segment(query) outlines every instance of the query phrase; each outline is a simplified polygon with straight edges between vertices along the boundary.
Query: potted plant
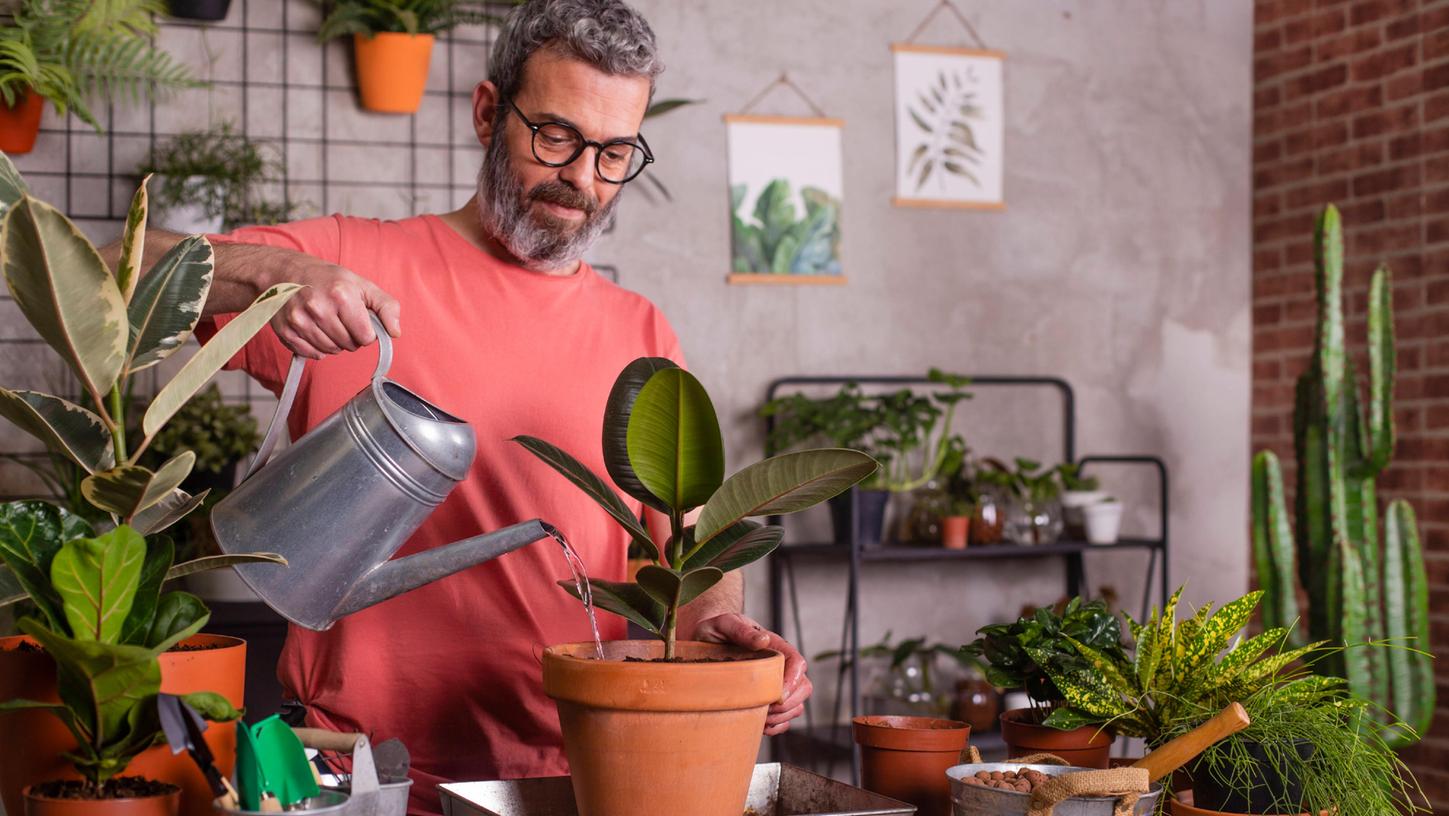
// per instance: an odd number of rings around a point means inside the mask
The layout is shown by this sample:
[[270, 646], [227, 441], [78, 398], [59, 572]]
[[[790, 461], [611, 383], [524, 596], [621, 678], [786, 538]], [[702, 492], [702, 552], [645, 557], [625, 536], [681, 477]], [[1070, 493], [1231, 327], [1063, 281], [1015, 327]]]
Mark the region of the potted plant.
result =
[[1012, 501], [1007, 512], [1005, 532], [1007, 538], [1017, 545], [1054, 544], [1060, 536], [1063, 528], [1061, 505], [1059, 501], [1061, 490], [1055, 469], [1043, 469], [1041, 464], [1034, 460], [1018, 457], [1011, 475]]
[[350, 35], [353, 43], [362, 106], [368, 110], [387, 113], [415, 113], [419, 108], [427, 80], [431, 52], [436, 34], [464, 23], [498, 22], [498, 9], [515, 4], [485, 0], [334, 0], [318, 31], [318, 41], [323, 42]]
[[951, 445], [953, 454], [943, 466], [941, 471], [944, 478], [942, 515], [939, 520], [940, 544], [947, 549], [965, 549], [969, 542], [971, 523], [977, 504], [976, 495], [967, 460], [968, 450], [963, 439], [958, 436], [953, 438]]
[[996, 687], [1024, 689], [1030, 698], [1032, 707], [1005, 711], [999, 717], [1010, 757], [1018, 757], [1041, 752], [1053, 753], [1080, 767], [1107, 768], [1115, 722], [1110, 729], [1103, 719], [1066, 723], [1059, 711], [1068, 708], [1070, 698], [1056, 683], [1056, 677], [1074, 677], [1095, 668], [1075, 645], [1082, 644], [1114, 665], [1124, 661], [1120, 623], [1102, 600], [1086, 602], [1074, 597], [1059, 611], [1043, 607], [1013, 623], [989, 625], [978, 630], [978, 638], [961, 651], [985, 661], [987, 679]]
[[89, 108], [88, 99], [138, 98], [140, 94], [197, 85], [189, 71], [154, 45], [156, 0], [120, 0], [104, 3], [81, 3], [62, 0], [21, 0], [8, 10], [9, 17], [0, 24], [0, 152], [23, 155], [33, 148], [41, 118], [43, 100], [50, 100], [59, 116], [71, 111], [100, 133], [102, 127]]
[[[748, 466], [725, 480], [723, 445], [714, 409], [705, 388], [691, 375], [663, 358], [640, 358], [623, 369], [610, 394], [604, 414], [603, 457], [612, 481], [628, 495], [669, 517], [670, 538], [656, 541], [610, 485], [568, 453], [543, 440], [523, 435], [514, 440], [581, 489], [617, 521], [652, 558], [632, 583], [590, 579], [582, 587], [561, 581], [566, 590], [657, 635], [660, 640], [556, 645], [543, 651], [544, 690], [556, 701], [579, 810], [599, 816], [716, 816], [737, 816], [742, 813], [768, 707], [781, 693], [783, 657], [775, 652], [750, 652], [727, 646], [677, 640], [681, 609], [735, 570], [766, 556], [778, 546], [784, 530], [749, 520], [753, 517], [792, 513], [820, 503], [873, 474], [878, 464], [859, 450], [825, 449], [785, 453]], [[638, 771], [656, 763], [661, 745], [669, 745], [670, 786], [657, 786], [654, 775]], [[696, 522], [686, 523], [687, 515], [698, 509]]]
[[969, 540], [977, 545], [1001, 544], [1005, 539], [1006, 519], [1014, 497], [1014, 484], [1011, 472], [998, 460], [989, 457], [975, 467], [972, 479], [973, 503], [970, 526]]
[[181, 133], [164, 142], [154, 153], [160, 159], [143, 165], [139, 170], [142, 177], [151, 176], [147, 191], [157, 218], [174, 231], [186, 234], [204, 234], [228, 231], [244, 225], [280, 223], [294, 217], [294, 208], [289, 204], [275, 204], [261, 199], [260, 186], [285, 176], [283, 164], [258, 143], [237, 132], [230, 123], [223, 123], [207, 130]]
[[1083, 518], [1087, 543], [1098, 545], [1111, 545], [1118, 541], [1124, 507], [1121, 501], [1111, 496], [1107, 496], [1099, 500], [1078, 508]]
[[1085, 540], [1086, 534], [1085, 517], [1081, 508], [1101, 501], [1108, 497], [1106, 492], [1100, 489], [1099, 480], [1095, 477], [1080, 475], [1080, 464], [1064, 463], [1057, 468], [1061, 483], [1061, 494], [1060, 499], [1065, 534], [1070, 540], [1077, 541]]
[[[160, 533], [195, 509], [207, 497], [180, 489], [195, 464], [195, 452], [181, 451], [153, 470], [139, 461], [174, 414], [257, 332], [299, 287], [288, 285], [269, 290], [190, 359], [156, 395], [139, 420], [139, 434], [129, 432], [126, 395], [135, 376], [166, 359], [186, 342], [200, 316], [211, 281], [211, 247], [203, 237], [188, 237], [159, 259], [142, 281], [137, 273], [144, 242], [147, 202], [144, 183], [132, 203], [115, 271], [61, 212], [27, 195], [22, 179], [8, 159], [0, 155], [0, 261], [10, 293], [36, 333], [64, 359], [90, 408], [53, 395], [0, 388], [0, 416], [43, 442], [53, 455], [63, 456], [84, 472], [80, 493], [115, 524], [144, 537], [143, 581], [163, 582], [200, 570], [253, 560], [282, 561], [276, 555], [258, 554], [202, 559], [173, 566], [173, 544]], [[43, 502], [37, 507], [9, 507], [13, 523], [0, 526], [0, 553], [10, 580], [24, 590], [4, 598], [6, 604], [27, 598], [42, 607], [51, 593], [51, 564], [58, 550], [89, 533]], [[19, 789], [53, 773], [67, 748], [48, 718], [25, 710], [0, 717], [0, 790], [9, 812], [20, 812]], [[176, 673], [161, 672], [170, 692], [183, 693], [230, 684], [232, 705], [240, 705], [245, 646], [241, 640], [215, 638], [194, 644], [203, 648], [176, 658]], [[6, 691], [29, 699], [46, 699], [51, 668], [62, 656], [28, 650], [13, 638], [0, 640], [0, 677], [43, 684]], [[167, 767], [165, 781], [183, 780], [193, 795], [188, 812], [209, 813], [210, 797], [205, 781], [188, 759], [156, 758]], [[205, 618], [205, 606], [186, 593], [168, 593], [167, 621], [186, 627]], [[223, 766], [232, 729], [210, 729], [207, 739]], [[219, 673], [221, 681], [191, 688], [193, 671]]]
[[187, 19], [208, 22], [217, 22], [227, 18], [232, 0], [167, 0], [168, 9], [171, 16], [180, 19]]

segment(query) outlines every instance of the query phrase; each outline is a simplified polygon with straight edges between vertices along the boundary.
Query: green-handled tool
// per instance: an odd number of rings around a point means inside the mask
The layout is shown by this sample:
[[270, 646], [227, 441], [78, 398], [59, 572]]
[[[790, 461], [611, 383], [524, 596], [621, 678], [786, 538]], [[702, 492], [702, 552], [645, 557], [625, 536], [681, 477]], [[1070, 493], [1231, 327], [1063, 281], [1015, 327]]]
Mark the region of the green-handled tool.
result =
[[265, 790], [274, 795], [284, 808], [308, 798], [317, 796], [320, 791], [301, 742], [291, 728], [276, 714], [251, 726], [251, 735], [265, 782]]

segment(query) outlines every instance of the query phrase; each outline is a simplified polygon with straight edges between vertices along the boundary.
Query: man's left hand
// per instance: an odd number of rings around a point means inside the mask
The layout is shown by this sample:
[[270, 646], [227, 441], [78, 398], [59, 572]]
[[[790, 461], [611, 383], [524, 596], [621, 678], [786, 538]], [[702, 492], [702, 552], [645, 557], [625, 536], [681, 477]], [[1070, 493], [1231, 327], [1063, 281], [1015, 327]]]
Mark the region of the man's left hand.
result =
[[804, 657], [782, 637], [767, 630], [749, 617], [739, 613], [725, 613], [701, 621], [695, 628], [693, 639], [701, 641], [730, 644], [749, 649], [770, 649], [782, 653], [785, 657], [782, 698], [769, 708], [764, 734], [771, 736], [788, 731], [791, 721], [803, 714], [805, 703], [812, 693], [813, 685], [806, 673], [806, 663]]

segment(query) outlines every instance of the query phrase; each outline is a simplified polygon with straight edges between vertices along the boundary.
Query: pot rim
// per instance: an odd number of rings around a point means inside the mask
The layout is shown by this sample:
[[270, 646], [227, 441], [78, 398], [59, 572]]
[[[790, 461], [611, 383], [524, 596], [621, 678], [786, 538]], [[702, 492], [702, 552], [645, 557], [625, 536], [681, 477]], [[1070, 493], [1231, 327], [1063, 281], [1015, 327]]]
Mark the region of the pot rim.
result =
[[[1245, 815], [1225, 812], [1206, 810], [1184, 802], [1174, 796], [1169, 802], [1170, 811], [1176, 816], [1243, 816]], [[1322, 811], [1318, 816], [1329, 816], [1328, 811]], [[1299, 816], [1310, 816], [1307, 812], [1296, 815]], [[1292, 816], [1290, 813], [1283, 816]]]
[[[21, 791], [24, 798], [44, 802], [85, 802], [97, 804], [138, 802], [177, 797], [178, 799], [182, 792], [182, 787], [170, 783], [162, 782], [158, 780], [146, 779], [146, 781], [158, 784], [166, 784], [174, 789], [169, 792], [150, 796], [87, 800], [87, 799], [54, 798], [32, 793], [33, 785], [25, 785]], [[52, 781], [75, 781], [73, 780], [48, 780]]]
[[424, 33], [391, 32], [379, 31], [369, 35], [359, 32], [354, 33], [354, 41], [377, 41], [382, 39], [415, 41], [424, 40], [428, 42], [435, 42], [435, 35]]
[[1015, 708], [1003, 712], [997, 717], [1004, 731], [1008, 726], [1014, 728], [1049, 732], [1066, 735], [1089, 731], [1094, 733], [1092, 738], [1086, 747], [1099, 747], [1104, 744], [1110, 743], [1116, 737], [1110, 728], [1097, 725], [1087, 725], [1071, 730], [1062, 730], [1036, 723], [1026, 721], [1014, 716], [1022, 712], [1031, 712], [1032, 708]]
[[[163, 659], [170, 655], [182, 655], [209, 652], [226, 651], [246, 646], [247, 642], [244, 638], [202, 632], [185, 639], [179, 645], [196, 645], [196, 641], [203, 640], [212, 644], [214, 648], [202, 650], [165, 652], [159, 656]], [[0, 655], [16, 651], [16, 646], [21, 643], [28, 643], [39, 646], [38, 641], [28, 635], [21, 635], [0, 636]], [[43, 654], [43, 652], [36, 652], [32, 654]]]
[[881, 715], [865, 715], [852, 718], [852, 729], [855, 742], [865, 747], [896, 751], [958, 754], [966, 746], [971, 730], [968, 723], [943, 718]]
[[[544, 692], [554, 700], [598, 708], [643, 711], [718, 711], [766, 706], [777, 701], [782, 694], [784, 655], [772, 650], [749, 650], [734, 646], [680, 640], [676, 645], [682, 656], [710, 655], [743, 657], [728, 661], [693, 663], [627, 662], [618, 658], [602, 660], [581, 655], [594, 654], [595, 644], [591, 641], [550, 646], [542, 652]], [[605, 650], [623, 657], [651, 657], [662, 653], [663, 642], [655, 640], [605, 640]]]

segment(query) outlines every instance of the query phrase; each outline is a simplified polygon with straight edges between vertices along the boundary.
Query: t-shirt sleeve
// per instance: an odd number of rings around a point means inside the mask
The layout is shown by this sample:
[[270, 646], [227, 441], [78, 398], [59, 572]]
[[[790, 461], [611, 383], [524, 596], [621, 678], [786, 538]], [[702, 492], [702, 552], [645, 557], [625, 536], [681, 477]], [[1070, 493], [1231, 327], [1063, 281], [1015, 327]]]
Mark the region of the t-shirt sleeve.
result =
[[[340, 216], [328, 216], [272, 226], [257, 226], [243, 227], [226, 234], [206, 236], [214, 245], [246, 244], [287, 249], [310, 255], [331, 263], [340, 263], [342, 220]], [[291, 360], [291, 355], [268, 324], [225, 365], [228, 370], [242, 369], [275, 394], [280, 392]], [[196, 328], [197, 339], [204, 345], [237, 314], [221, 314], [201, 321]]]

